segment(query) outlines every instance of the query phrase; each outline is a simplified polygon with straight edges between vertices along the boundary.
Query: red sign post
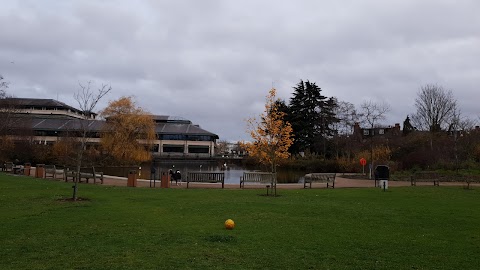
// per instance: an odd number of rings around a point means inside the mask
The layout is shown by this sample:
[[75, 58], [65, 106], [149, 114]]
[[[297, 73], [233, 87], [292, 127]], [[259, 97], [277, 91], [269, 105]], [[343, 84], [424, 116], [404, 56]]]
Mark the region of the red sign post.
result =
[[360, 161], [361, 166], [362, 164], [362, 172], [364, 175], [364, 170], [366, 163], [367, 165], [367, 160], [365, 158], [361, 158]]

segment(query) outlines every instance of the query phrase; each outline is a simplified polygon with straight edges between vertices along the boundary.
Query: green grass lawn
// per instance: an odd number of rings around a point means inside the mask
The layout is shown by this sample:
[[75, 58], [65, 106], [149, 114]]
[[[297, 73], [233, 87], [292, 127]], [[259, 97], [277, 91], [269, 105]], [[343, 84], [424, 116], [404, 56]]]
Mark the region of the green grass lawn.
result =
[[[376, 189], [339, 189], [279, 190], [280, 198], [261, 196], [266, 190], [178, 189], [157, 189], [116, 187], [80, 184], [79, 195], [90, 200], [81, 202], [66, 202], [58, 199], [71, 197], [71, 183], [0, 174], [0, 269], [222, 269], [478, 269], [480, 264], [480, 188], [466, 190], [460, 187], [414, 187], [392, 188], [386, 192]], [[235, 230], [224, 230], [224, 221], [229, 218], [236, 222]]]

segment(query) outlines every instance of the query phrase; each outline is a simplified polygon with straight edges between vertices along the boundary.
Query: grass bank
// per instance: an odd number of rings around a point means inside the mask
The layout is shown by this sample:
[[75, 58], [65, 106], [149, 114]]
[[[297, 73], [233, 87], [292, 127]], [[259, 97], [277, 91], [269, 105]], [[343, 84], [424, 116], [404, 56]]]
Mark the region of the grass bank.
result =
[[[0, 240], [0, 269], [256, 269], [434, 269], [476, 269], [480, 263], [480, 189], [466, 190], [459, 187], [416, 187], [392, 188], [385, 192], [374, 189], [342, 189], [282, 190], [277, 198], [262, 196], [264, 190], [180, 189], [155, 189], [80, 185], [79, 195], [90, 200], [75, 203], [62, 201], [71, 195], [71, 183], [0, 174]], [[237, 223], [235, 229], [229, 232], [223, 228], [223, 223], [229, 217]]]

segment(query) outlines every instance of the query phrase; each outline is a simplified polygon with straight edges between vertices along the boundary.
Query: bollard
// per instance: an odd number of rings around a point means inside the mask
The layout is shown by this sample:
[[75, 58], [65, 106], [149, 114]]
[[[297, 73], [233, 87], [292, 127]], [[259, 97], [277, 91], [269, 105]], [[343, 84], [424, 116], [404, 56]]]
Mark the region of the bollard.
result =
[[155, 189], [156, 181], [156, 168], [152, 166], [151, 169], [150, 185], [150, 188], [152, 188], [152, 180], [153, 182], [153, 186]]

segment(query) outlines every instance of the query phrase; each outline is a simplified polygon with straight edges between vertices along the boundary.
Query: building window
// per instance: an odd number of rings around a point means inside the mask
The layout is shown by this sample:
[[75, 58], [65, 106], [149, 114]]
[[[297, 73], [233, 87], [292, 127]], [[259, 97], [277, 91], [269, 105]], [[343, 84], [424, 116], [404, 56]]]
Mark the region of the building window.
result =
[[385, 130], [383, 129], [379, 129], [379, 131], [378, 131], [380, 135], [381, 135], [385, 134]]
[[212, 141], [212, 140], [211, 136], [203, 135], [188, 135], [187, 138], [187, 140], [192, 141]]
[[364, 129], [363, 131], [363, 135], [367, 136], [368, 134], [369, 136], [369, 130], [368, 129]]
[[209, 147], [207, 146], [198, 146], [192, 145], [188, 147], [188, 152], [191, 153], [195, 153], [208, 154], [209, 152]]
[[163, 148], [163, 152], [168, 153], [183, 153], [184, 151], [184, 146], [170, 145], [164, 145]]
[[165, 135], [161, 135], [161, 139], [164, 140], [187, 140], [187, 137], [185, 135], [181, 134], [163, 134]]

